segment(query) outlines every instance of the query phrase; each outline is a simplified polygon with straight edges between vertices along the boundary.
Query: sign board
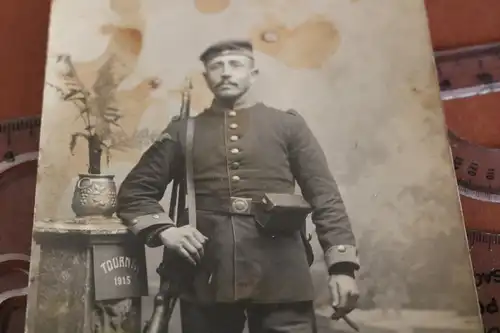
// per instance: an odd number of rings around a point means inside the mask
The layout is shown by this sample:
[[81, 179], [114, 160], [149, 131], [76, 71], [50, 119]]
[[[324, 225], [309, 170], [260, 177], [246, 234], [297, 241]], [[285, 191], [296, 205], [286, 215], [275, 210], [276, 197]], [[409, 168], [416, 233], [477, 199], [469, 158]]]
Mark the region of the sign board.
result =
[[148, 292], [148, 286], [144, 246], [137, 246], [134, 244], [125, 244], [105, 244], [93, 246], [93, 257], [95, 296], [96, 301], [147, 296]]

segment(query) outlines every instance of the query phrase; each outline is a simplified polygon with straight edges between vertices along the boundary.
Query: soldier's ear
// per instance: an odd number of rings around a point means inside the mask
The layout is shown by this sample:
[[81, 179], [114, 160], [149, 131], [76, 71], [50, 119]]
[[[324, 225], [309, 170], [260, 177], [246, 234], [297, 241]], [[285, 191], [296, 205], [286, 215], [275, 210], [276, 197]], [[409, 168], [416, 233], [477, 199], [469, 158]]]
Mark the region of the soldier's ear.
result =
[[203, 71], [202, 73], [205, 81], [208, 86], [210, 86], [210, 84], [208, 80], [208, 76], [207, 71]]
[[259, 74], [259, 69], [254, 67], [251, 71], [251, 79], [253, 83], [257, 78]]

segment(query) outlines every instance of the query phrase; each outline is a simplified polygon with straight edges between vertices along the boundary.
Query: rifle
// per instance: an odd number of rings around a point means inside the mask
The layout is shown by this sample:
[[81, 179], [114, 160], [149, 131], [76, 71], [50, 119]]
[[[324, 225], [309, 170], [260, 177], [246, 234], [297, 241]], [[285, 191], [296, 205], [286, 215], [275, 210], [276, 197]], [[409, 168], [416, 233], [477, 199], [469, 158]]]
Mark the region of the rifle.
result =
[[[191, 92], [192, 86], [191, 81], [187, 79], [186, 84], [182, 92], [182, 99], [179, 117], [179, 121], [186, 125], [185, 135], [186, 155], [185, 165], [186, 171], [185, 176], [181, 178], [177, 177], [173, 182], [169, 210], [169, 217], [178, 224], [180, 214], [188, 208], [189, 222], [192, 226], [196, 227], [196, 212], [194, 192], [194, 183], [192, 177], [193, 173], [192, 166], [192, 139], [194, 130], [193, 126], [194, 122], [190, 118], [190, 110]], [[160, 275], [160, 289], [154, 299], [154, 304], [153, 313], [151, 317], [144, 326], [143, 333], [168, 333], [168, 326], [180, 292], [179, 279], [175, 279], [171, 278], [170, 274], [164, 274], [166, 263], [162, 262], [156, 272]], [[186, 205], [186, 194], [188, 197], [188, 207]], [[177, 269], [173, 274], [179, 273]]]

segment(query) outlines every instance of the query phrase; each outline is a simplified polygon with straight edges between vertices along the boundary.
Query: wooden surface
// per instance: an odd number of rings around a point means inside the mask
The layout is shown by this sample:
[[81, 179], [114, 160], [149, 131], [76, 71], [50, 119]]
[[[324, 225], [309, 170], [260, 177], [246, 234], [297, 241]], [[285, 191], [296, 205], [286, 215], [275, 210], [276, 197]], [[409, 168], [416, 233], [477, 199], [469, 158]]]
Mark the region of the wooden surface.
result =
[[500, 2], [496, 0], [426, 0], [429, 22], [433, 45], [436, 50], [440, 50], [485, 43], [500, 41]]
[[36, 177], [37, 165], [36, 160], [19, 165], [8, 170], [0, 175], [0, 209], [2, 213], [2, 218], [0, 234], [0, 254], [7, 253], [22, 253], [30, 256], [31, 242], [31, 235], [33, 223], [34, 189], [36, 186]]
[[[40, 114], [44, 75], [47, 29], [49, 19], [50, 0], [29, 1], [25, 0], [3, 0], [0, 15], [0, 40], [5, 44], [0, 53], [0, 84], [3, 89], [0, 98], [0, 120], [32, 115]], [[428, 10], [429, 23], [433, 44], [436, 50], [500, 41], [500, 0], [429, 0], [425, 2]], [[497, 134], [500, 123], [500, 94], [497, 94], [445, 102], [444, 107], [447, 121], [451, 129], [461, 136], [477, 143], [493, 147], [500, 147], [500, 134]], [[462, 197], [463, 207], [467, 225], [474, 228], [500, 231], [500, 224], [496, 224], [496, 217], [500, 215], [500, 205], [484, 203]], [[33, 202], [32, 198], [23, 200], [25, 209], [31, 209]], [[30, 188], [24, 186], [22, 191], [34, 191], [35, 182], [30, 182]], [[3, 214], [2, 221], [16, 220], [14, 216], [7, 216]], [[2, 156], [6, 148], [2, 141], [0, 145]], [[20, 233], [26, 233], [29, 228], [20, 228]]]
[[47, 36], [47, 29], [49, 17], [50, 0], [2, 0], [0, 14], [0, 39], [2, 46], [0, 53], [0, 108], [0, 121], [11, 118], [41, 114], [41, 107]]
[[[50, 0], [29, 1], [25, 0], [3, 0], [0, 15], [0, 40], [5, 44], [0, 53], [0, 84], [3, 89], [0, 98], [0, 120], [39, 114], [41, 110], [41, 104]], [[500, 41], [500, 2], [496, 0], [427, 0], [427, 5], [431, 35], [434, 47], [438, 50], [489, 42]], [[500, 123], [500, 94], [444, 102], [447, 121], [451, 129], [461, 136], [475, 142], [493, 147], [500, 147], [500, 134], [496, 134]], [[474, 228], [500, 231], [500, 224], [496, 224], [496, 218], [500, 213], [500, 205], [489, 204], [463, 198], [462, 202], [467, 225]], [[30, 209], [33, 201], [27, 198], [24, 202], [26, 209]], [[13, 220], [14, 216], [1, 216], [4, 221]], [[29, 229], [19, 228], [20, 232], [25, 233]], [[34, 196], [34, 188], [25, 188], [26, 191], [33, 191]], [[3, 156], [5, 147], [0, 144]], [[34, 187], [36, 183], [32, 182], [30, 186]]]
[[[8, 119], [40, 114], [43, 88], [48, 21], [51, 0], [2, 0], [2, 9], [0, 13], [0, 39], [4, 46], [0, 54], [0, 84], [2, 88], [0, 98], [0, 121]], [[500, 0], [427, 0], [429, 23], [433, 45], [436, 50], [500, 41]], [[491, 147], [500, 147], [500, 134], [497, 134], [500, 123], [500, 94], [445, 102], [444, 107], [449, 127], [462, 137]], [[35, 171], [31, 166], [33, 177], [24, 177], [22, 182], [18, 184], [7, 182], [5, 187], [0, 189], [0, 197], [17, 207], [2, 212], [2, 221], [18, 224], [19, 242], [15, 251], [25, 253], [28, 247], [26, 240], [31, 237], [32, 214], [36, 183], [34, 179]], [[463, 208], [467, 226], [487, 230], [500, 231], [500, 225], [495, 221], [500, 214], [500, 206], [462, 198]], [[26, 165], [15, 171], [25, 175], [30, 166]], [[0, 142], [0, 154], [4, 154], [7, 148], [3, 142]], [[22, 191], [23, 195], [11, 196], [8, 193], [14, 193]], [[2, 248], [2, 252], [11, 252]]]

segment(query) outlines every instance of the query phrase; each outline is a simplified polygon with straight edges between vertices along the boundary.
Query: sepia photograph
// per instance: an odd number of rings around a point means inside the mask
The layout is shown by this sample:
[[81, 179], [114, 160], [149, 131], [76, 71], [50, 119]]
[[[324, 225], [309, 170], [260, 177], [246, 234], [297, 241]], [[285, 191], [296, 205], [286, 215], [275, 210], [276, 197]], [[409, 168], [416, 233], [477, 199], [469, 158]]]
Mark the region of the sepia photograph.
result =
[[26, 332], [167, 333], [262, 333], [266, 332], [315, 333], [483, 333], [464, 226], [423, 1], [285, 0], [182, 1], [164, 0], [54, 0], [52, 5], [45, 77]]

